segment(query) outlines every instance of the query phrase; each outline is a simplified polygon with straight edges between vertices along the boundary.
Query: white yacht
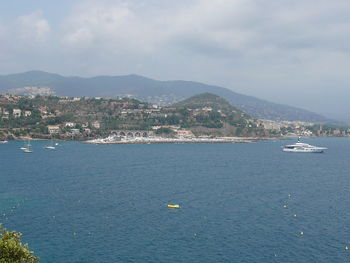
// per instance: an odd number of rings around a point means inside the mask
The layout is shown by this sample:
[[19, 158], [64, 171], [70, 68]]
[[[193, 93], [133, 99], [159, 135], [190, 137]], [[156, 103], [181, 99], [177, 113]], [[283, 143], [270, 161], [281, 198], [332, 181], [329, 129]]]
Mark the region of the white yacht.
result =
[[299, 137], [297, 143], [283, 146], [283, 151], [286, 152], [294, 152], [313, 153], [321, 153], [328, 148], [323, 147], [319, 147], [311, 145], [306, 143], [302, 143], [301, 144], [300, 139]]
[[54, 143], [51, 139], [51, 144], [44, 147], [46, 149], [51, 150], [55, 150], [56, 148], [54, 145]]
[[57, 149], [53, 146], [45, 146], [45, 149], [53, 150]]

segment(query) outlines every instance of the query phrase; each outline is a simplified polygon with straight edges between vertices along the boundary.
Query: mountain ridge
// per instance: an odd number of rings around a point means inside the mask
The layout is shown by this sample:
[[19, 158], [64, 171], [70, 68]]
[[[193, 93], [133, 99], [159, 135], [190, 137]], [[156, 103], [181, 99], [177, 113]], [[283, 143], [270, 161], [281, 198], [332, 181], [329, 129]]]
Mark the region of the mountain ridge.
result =
[[149, 102], [164, 105], [170, 105], [195, 95], [203, 93], [212, 93], [224, 98], [234, 106], [255, 118], [262, 119], [300, 121], [325, 123], [334, 121], [313, 112], [295, 107], [271, 102], [254, 97], [238, 93], [223, 87], [196, 82], [179, 80], [161, 81], [134, 74], [118, 76], [99, 76], [84, 78], [85, 77], [69, 76], [67, 77], [57, 74], [40, 71], [28, 71], [28, 72], [12, 74], [0, 76], [0, 93], [15, 93], [17, 89], [26, 86], [37, 86], [48, 87], [54, 91], [57, 95], [61, 96], [82, 97], [80, 96], [95, 97], [132, 97]]

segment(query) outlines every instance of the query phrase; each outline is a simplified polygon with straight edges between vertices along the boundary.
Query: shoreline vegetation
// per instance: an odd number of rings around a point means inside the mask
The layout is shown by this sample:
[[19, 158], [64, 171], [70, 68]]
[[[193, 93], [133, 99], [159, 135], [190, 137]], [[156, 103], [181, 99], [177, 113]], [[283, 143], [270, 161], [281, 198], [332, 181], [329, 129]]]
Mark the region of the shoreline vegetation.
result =
[[19, 140], [32, 140], [83, 141], [100, 144], [151, 143], [220, 143], [249, 142], [267, 139], [280, 138], [284, 136], [319, 137], [350, 137], [350, 126], [309, 123], [297, 121], [284, 121], [262, 120], [256, 119], [236, 108], [222, 98], [214, 94], [204, 93], [192, 97], [170, 106], [161, 106], [128, 98], [103, 98], [40, 96], [0, 95], [0, 141]]

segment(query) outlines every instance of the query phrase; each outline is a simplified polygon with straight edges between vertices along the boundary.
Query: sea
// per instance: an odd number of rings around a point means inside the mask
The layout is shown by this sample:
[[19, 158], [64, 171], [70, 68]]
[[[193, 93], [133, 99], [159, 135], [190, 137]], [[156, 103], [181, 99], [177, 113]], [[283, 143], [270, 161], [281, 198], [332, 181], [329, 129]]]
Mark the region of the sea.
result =
[[[295, 140], [269, 140], [252, 143], [95, 145], [78, 142], [60, 142], [55, 151], [44, 149], [49, 141], [32, 141], [32, 153], [24, 153], [19, 149], [25, 142], [15, 141], [0, 145], [0, 221], [7, 229], [22, 232], [22, 243], [27, 243], [43, 263], [152, 263], [275, 262], [350, 262], [350, 228], [350, 138], [305, 138], [303, 142], [329, 148], [325, 153], [286, 153], [281, 151], [281, 146], [295, 142]], [[176, 209], [168, 208], [167, 204], [177, 204], [182, 208]]]

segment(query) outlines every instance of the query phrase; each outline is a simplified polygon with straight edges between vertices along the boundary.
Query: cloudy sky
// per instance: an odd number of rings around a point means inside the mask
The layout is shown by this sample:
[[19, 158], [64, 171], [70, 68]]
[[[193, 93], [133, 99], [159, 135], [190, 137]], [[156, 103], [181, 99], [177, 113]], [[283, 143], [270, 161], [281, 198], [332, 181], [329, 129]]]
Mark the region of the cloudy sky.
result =
[[0, 75], [33, 70], [42, 70], [69, 76], [74, 75], [85, 76], [138, 74], [161, 80], [171, 80], [175, 79], [192, 80], [222, 86], [244, 94], [251, 95], [275, 102], [297, 106], [317, 112], [327, 116], [350, 121], [350, 73], [350, 1], [346, 0], [205, 0], [64, 0], [57, 1], [36, 0], [12, 0], [3, 2], [0, 11]]

